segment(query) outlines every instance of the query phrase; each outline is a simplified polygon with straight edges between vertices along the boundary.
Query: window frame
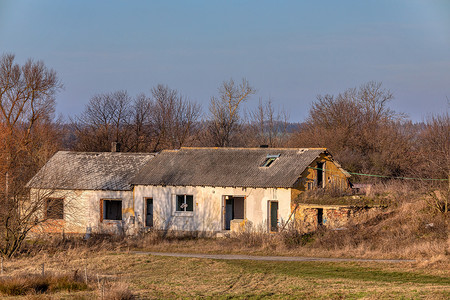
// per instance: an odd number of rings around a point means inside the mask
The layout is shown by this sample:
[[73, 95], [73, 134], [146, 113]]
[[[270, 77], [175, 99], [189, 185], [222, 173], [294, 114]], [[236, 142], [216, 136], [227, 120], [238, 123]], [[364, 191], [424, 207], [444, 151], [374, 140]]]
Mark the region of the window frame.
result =
[[[45, 215], [45, 219], [50, 220], [64, 220], [65, 213], [64, 212], [64, 198], [54, 198], [50, 197], [45, 199], [45, 211], [44, 209]], [[61, 208], [60, 216], [59, 213], [60, 212], [56, 212], [58, 214], [58, 216], [54, 217], [55, 213], [55, 212], [52, 212], [49, 215], [49, 207], [54, 207], [54, 204], [49, 205], [49, 202], [55, 202], [57, 201], [61, 201], [62, 210]]]
[[[189, 215], [194, 213], [195, 209], [193, 208], [195, 207], [194, 196], [193, 194], [174, 194], [174, 213], [177, 214]], [[179, 197], [183, 196], [183, 204], [181, 205], [188, 205], [184, 207], [183, 210], [179, 210], [178, 203]], [[192, 210], [187, 210], [189, 204], [187, 202], [187, 197], [190, 197], [188, 196], [192, 197]]]
[[[123, 219], [123, 211], [122, 213], [123, 207], [123, 199], [101, 199], [100, 202], [101, 209], [100, 210], [101, 216], [100, 214], [101, 219], [101, 222], [106, 221], [112, 222], [116, 221], [122, 221]], [[116, 201], [121, 203], [120, 206], [120, 219], [112, 219], [106, 218], [106, 214], [107, 214], [106, 208], [105, 201]]]
[[267, 168], [273, 165], [277, 159], [282, 155], [280, 154], [278, 154], [274, 155], [268, 154], [265, 159], [263, 163], [260, 166], [260, 167], [265, 168]]

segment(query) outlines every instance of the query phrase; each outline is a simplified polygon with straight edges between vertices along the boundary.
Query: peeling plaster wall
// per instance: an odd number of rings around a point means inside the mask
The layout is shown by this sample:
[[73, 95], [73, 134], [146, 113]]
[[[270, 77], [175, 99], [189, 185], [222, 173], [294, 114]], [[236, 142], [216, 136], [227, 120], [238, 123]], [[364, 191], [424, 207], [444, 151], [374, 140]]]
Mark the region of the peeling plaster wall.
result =
[[[135, 186], [135, 204], [136, 220], [140, 227], [145, 226], [145, 198], [153, 198], [153, 213], [154, 227], [158, 229], [167, 229], [179, 231], [187, 231], [218, 232], [223, 230], [223, 196], [245, 196], [245, 216], [248, 224], [251, 224], [252, 229], [267, 231], [268, 201], [279, 201], [279, 223], [287, 221], [291, 212], [290, 204], [291, 200], [291, 193], [290, 189], [278, 188], [279, 189], [267, 188], [235, 188], [180, 186], [140, 186]], [[177, 212], [175, 208], [175, 194], [193, 195], [194, 201], [194, 212]]]
[[[31, 189], [31, 200], [50, 198], [64, 198], [64, 220], [48, 220], [35, 230], [50, 233], [68, 233], [85, 234], [88, 229], [93, 233], [98, 233], [133, 234], [135, 231], [133, 201], [133, 191], [104, 191], [82, 190], [43, 190]], [[118, 200], [122, 200], [122, 220], [103, 220], [101, 223], [100, 204], [102, 199]]]

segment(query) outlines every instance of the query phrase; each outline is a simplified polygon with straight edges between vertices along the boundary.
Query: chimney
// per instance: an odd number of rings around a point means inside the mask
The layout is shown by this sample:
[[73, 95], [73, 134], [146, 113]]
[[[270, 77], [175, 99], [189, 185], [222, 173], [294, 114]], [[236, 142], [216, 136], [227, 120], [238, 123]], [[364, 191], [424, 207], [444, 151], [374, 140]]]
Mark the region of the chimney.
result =
[[112, 142], [111, 145], [111, 152], [120, 152], [120, 148], [121, 144], [118, 142]]

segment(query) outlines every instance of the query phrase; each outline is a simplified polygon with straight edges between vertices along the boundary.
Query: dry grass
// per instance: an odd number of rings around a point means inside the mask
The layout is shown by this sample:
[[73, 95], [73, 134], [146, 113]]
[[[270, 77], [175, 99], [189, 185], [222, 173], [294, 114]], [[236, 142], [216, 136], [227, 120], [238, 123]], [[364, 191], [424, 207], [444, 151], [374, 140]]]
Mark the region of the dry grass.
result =
[[[447, 299], [450, 295], [450, 279], [443, 266], [425, 267], [418, 264], [404, 263], [400, 264], [360, 263], [292, 262], [230, 261], [204, 259], [164, 257], [101, 251], [93, 253], [78, 253], [74, 251], [66, 251], [51, 256], [40, 254], [33, 257], [12, 260], [6, 263], [8, 277], [28, 272], [31, 266], [46, 261], [49, 272], [56, 273], [62, 270], [73, 273], [81, 267], [86, 265], [89, 278], [90, 290], [68, 292], [64, 290], [50, 294], [43, 294], [45, 298], [35, 295], [36, 299], [121, 299], [169, 299], [192, 298], [221, 299], [257, 299], [272, 298], [295, 299], [301, 298], [320, 299], [365, 298], [363, 299], [396, 298]], [[67, 261], [61, 260], [62, 255], [70, 257]], [[21, 297], [26, 300], [33, 294]]]
[[100, 298], [104, 299], [113, 300], [130, 300], [135, 299], [135, 297], [129, 288], [128, 284], [127, 284], [123, 282], [114, 282], [106, 285], [104, 288], [100, 289], [100, 294], [101, 294]]
[[88, 285], [78, 276], [64, 275], [56, 275], [52, 274], [46, 275], [27, 274], [23, 275], [8, 276], [0, 278], [0, 294], [11, 296], [16, 296], [32, 294], [53, 293], [64, 291], [70, 292], [75, 291], [81, 291], [89, 289]]

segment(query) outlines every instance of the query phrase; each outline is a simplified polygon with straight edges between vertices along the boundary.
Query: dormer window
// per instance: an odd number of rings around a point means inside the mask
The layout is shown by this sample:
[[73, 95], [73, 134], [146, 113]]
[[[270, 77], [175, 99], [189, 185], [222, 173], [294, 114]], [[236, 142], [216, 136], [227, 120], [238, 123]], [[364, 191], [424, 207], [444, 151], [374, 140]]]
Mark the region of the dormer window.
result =
[[267, 167], [271, 166], [276, 159], [280, 157], [280, 154], [276, 154], [278, 155], [267, 155], [266, 159], [262, 165], [260, 166], [263, 167]]

